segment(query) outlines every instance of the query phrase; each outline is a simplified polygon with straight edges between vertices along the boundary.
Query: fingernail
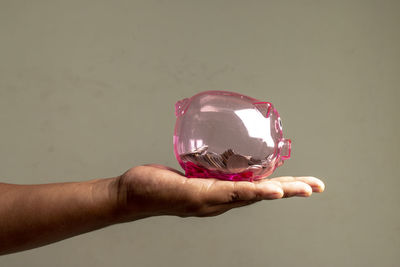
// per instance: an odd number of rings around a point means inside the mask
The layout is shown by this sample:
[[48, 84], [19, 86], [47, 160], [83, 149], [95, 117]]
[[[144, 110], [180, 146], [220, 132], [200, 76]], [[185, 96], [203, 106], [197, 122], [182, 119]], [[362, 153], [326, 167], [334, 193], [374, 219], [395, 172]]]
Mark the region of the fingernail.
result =
[[320, 192], [323, 192], [325, 189], [325, 184], [321, 181], [318, 183], [320, 184], [320, 188], [321, 188]]
[[318, 181], [318, 183], [317, 181], [318, 187], [314, 187], [313, 190], [315, 192], [321, 193], [322, 192], [325, 190], [325, 185], [322, 181]]
[[304, 191], [296, 195], [299, 196], [304, 197], [308, 197], [312, 195], [313, 189], [309, 186], [307, 187], [306, 187]]

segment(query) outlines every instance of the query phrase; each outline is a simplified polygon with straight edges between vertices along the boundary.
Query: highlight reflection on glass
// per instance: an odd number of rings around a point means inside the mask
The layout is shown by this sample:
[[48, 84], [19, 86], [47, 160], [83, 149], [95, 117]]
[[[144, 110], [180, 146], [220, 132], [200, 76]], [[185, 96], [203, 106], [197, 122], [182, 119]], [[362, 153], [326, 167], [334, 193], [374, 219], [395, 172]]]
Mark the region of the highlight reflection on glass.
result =
[[274, 142], [271, 136], [270, 127], [270, 118], [265, 118], [258, 110], [254, 109], [244, 109], [240, 110], [233, 111], [242, 121], [245, 125], [247, 130], [250, 137], [260, 138], [264, 140], [268, 145], [273, 145]]

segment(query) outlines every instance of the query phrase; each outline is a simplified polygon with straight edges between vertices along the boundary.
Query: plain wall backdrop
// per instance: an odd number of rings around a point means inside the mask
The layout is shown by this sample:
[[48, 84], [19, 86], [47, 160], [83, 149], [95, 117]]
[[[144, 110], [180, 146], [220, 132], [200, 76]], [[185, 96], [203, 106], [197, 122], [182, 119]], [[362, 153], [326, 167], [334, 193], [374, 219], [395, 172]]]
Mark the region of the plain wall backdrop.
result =
[[158, 163], [180, 168], [173, 154], [174, 103], [178, 100], [204, 90], [230, 90], [272, 102], [281, 113], [285, 135], [293, 141], [292, 157], [274, 175], [314, 175], [326, 181], [326, 192], [307, 199], [302, 198], [266, 201], [210, 218], [155, 217], [103, 229], [40, 248], [1, 257], [0, 266], [100, 266], [400, 266], [399, 172], [400, 8], [400, 1], [82, 1], [16, 1], [0, 0], [0, 178], [2, 182], [31, 184], [83, 180], [119, 175], [133, 166], [146, 163]]

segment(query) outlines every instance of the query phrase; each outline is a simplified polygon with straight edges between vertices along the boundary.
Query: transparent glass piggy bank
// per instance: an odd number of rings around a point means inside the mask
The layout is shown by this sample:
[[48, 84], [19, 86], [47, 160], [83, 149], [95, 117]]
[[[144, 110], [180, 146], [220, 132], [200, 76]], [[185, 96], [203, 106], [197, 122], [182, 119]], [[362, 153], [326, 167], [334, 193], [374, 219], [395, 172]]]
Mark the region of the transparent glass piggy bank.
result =
[[272, 174], [274, 170], [290, 157], [291, 147], [291, 140], [283, 138], [281, 119], [278, 112], [271, 103], [258, 100], [238, 93], [223, 91], [205, 91], [179, 101], [175, 105], [176, 122], [173, 141], [175, 155], [179, 163], [185, 171], [186, 177], [218, 178], [218, 179], [239, 181], [240, 180], [251, 181], [264, 178]]

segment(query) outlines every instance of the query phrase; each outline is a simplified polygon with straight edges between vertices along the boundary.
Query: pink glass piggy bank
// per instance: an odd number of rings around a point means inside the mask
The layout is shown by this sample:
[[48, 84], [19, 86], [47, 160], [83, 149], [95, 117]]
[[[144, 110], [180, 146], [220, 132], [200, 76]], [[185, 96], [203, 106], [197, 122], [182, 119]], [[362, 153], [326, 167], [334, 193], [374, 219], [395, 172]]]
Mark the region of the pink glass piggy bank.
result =
[[290, 157], [291, 141], [283, 138], [281, 119], [277, 111], [271, 103], [258, 100], [238, 93], [223, 91], [205, 91], [177, 102], [175, 106], [175, 112], [177, 117], [173, 141], [175, 155], [179, 163], [185, 171], [186, 177], [198, 177], [207, 178], [211, 177], [226, 180], [242, 180], [251, 181], [264, 178], [272, 174], [274, 170]]

